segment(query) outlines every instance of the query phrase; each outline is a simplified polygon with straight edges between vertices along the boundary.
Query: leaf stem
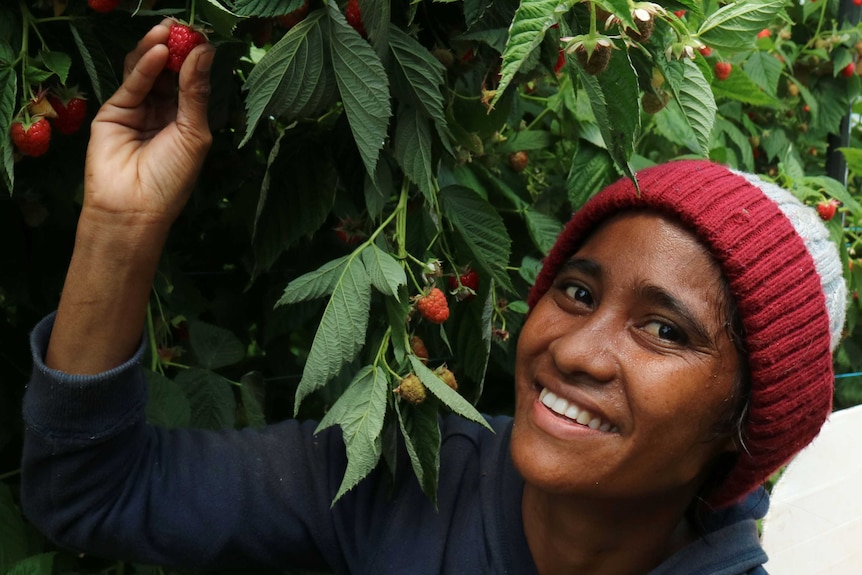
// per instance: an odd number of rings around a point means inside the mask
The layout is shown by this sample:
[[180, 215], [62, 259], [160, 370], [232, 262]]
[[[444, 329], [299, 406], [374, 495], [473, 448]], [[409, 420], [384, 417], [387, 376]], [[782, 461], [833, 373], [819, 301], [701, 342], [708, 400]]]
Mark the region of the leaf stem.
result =
[[21, 469], [17, 469], [3, 474], [0, 474], [0, 481], [2, 481], [21, 474]]
[[147, 310], [147, 328], [148, 340], [151, 356], [151, 363], [150, 367], [151, 371], [163, 373], [161, 369], [161, 362], [158, 355], [158, 350], [157, 343], [155, 339], [155, 332], [152, 311], [152, 305], [148, 303]]

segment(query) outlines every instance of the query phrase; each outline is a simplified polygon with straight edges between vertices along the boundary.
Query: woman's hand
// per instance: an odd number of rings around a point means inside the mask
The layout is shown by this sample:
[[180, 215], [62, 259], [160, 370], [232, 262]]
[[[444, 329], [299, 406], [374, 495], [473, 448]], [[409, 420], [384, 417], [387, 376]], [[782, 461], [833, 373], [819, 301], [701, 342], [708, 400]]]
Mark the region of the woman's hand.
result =
[[85, 196], [74, 249], [44, 362], [50, 367], [73, 374], [94, 374], [110, 369], [127, 360], [139, 345], [152, 283], [168, 230], [186, 203], [209, 148], [211, 137], [207, 124], [207, 105], [209, 90], [209, 70], [215, 50], [209, 45], [196, 46], [185, 62], [179, 76], [179, 91], [174, 76], [163, 72], [168, 55], [167, 42], [171, 20], [167, 20], [152, 29], [126, 58], [123, 85], [102, 107], [93, 122], [85, 169]]
[[168, 57], [167, 40], [172, 20], [166, 19], [150, 31], [126, 57], [124, 69], [124, 82], [118, 90], [101, 108], [93, 121], [86, 163], [83, 219], [95, 218], [101, 225], [118, 223], [117, 229], [155, 228], [165, 232], [184, 207], [212, 141], [207, 122], [207, 104], [209, 92], [209, 71], [214, 53], [212, 45], [204, 44], [192, 51], [179, 74], [179, 91], [172, 73], [163, 71]]

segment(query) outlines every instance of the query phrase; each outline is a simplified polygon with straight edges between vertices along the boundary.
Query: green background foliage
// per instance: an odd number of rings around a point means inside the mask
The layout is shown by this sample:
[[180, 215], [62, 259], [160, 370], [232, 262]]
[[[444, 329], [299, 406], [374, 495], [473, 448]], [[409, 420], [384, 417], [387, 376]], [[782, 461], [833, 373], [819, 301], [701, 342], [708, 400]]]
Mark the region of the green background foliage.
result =
[[[836, 355], [836, 409], [862, 403], [862, 377], [862, 358], [858, 302], [862, 163], [858, 124], [860, 79], [854, 68], [862, 50], [857, 8], [849, 0], [633, 3], [626, 0], [360, 1], [366, 37], [347, 23], [343, 1], [311, 0], [307, 16], [293, 26], [278, 18], [303, 6], [303, 0], [199, 0], [194, 15], [218, 49], [213, 71], [210, 121], [215, 141], [192, 199], [172, 231], [153, 289], [147, 332], [148, 420], [159, 425], [215, 429], [259, 426], [291, 416], [322, 418], [319, 429], [340, 426], [349, 458], [339, 497], [379, 464], [394, 461], [395, 436], [405, 443], [415, 475], [430, 498], [436, 498], [440, 413], [453, 413], [481, 422], [480, 412], [506, 413], [512, 409], [513, 352], [526, 309], [524, 299], [540, 264], [569, 215], [604, 185], [654, 163], [685, 157], [704, 157], [775, 180], [809, 204], [840, 200], [839, 216], [827, 223], [841, 251], [851, 294], [846, 338]], [[83, 193], [83, 168], [88, 129], [66, 137], [55, 131], [48, 154], [37, 158], [21, 156], [8, 136], [11, 123], [42, 89], [76, 85], [88, 95], [88, 119], [121, 81], [122, 57], [148, 28], [165, 16], [189, 19], [193, 12], [184, 1], [123, 2], [109, 14], [95, 14], [81, 2], [11, 2], [0, 6], [0, 220], [4, 252], [0, 305], [0, 574], [158, 569], [60, 553], [33, 530], [20, 515], [17, 498], [22, 430], [20, 403], [31, 365], [26, 334], [57, 305]], [[452, 316], [441, 326], [422, 319], [415, 309], [415, 299], [434, 285], [446, 293]], [[585, 72], [576, 51], [603, 38], [612, 47], [608, 68], [596, 75]], [[415, 373], [430, 392], [424, 404], [412, 406], [393, 392], [409, 373]], [[654, 25], [649, 38], [634, 38], [635, 10], [647, 10]], [[456, 375], [460, 388], [452, 391], [434, 372], [445, 363]], [[409, 342], [421, 336], [431, 356], [423, 363]], [[468, 268], [479, 273], [478, 287], [458, 284]], [[718, 62], [732, 64], [726, 80], [715, 74]]]

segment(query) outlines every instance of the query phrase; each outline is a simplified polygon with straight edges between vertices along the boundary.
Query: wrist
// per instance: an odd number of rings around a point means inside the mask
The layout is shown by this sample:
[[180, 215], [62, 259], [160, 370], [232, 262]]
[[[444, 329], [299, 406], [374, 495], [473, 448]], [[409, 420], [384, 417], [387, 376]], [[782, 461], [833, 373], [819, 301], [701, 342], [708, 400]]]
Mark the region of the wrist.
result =
[[115, 265], [125, 262], [138, 263], [145, 261], [157, 263], [170, 229], [170, 223], [156, 217], [138, 214], [130, 215], [107, 213], [85, 208], [79, 218], [76, 235], [75, 251], [100, 256]]

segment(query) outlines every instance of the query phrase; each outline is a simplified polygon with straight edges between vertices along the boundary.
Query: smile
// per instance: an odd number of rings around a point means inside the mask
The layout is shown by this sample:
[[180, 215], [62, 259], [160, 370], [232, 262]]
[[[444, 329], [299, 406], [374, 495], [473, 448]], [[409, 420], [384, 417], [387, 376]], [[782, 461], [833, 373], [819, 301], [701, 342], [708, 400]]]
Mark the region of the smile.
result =
[[598, 431], [617, 433], [619, 428], [606, 421], [592, 414], [587, 410], [576, 405], [561, 397], [559, 397], [545, 388], [540, 391], [539, 400], [548, 408], [557, 414], [578, 424]]

